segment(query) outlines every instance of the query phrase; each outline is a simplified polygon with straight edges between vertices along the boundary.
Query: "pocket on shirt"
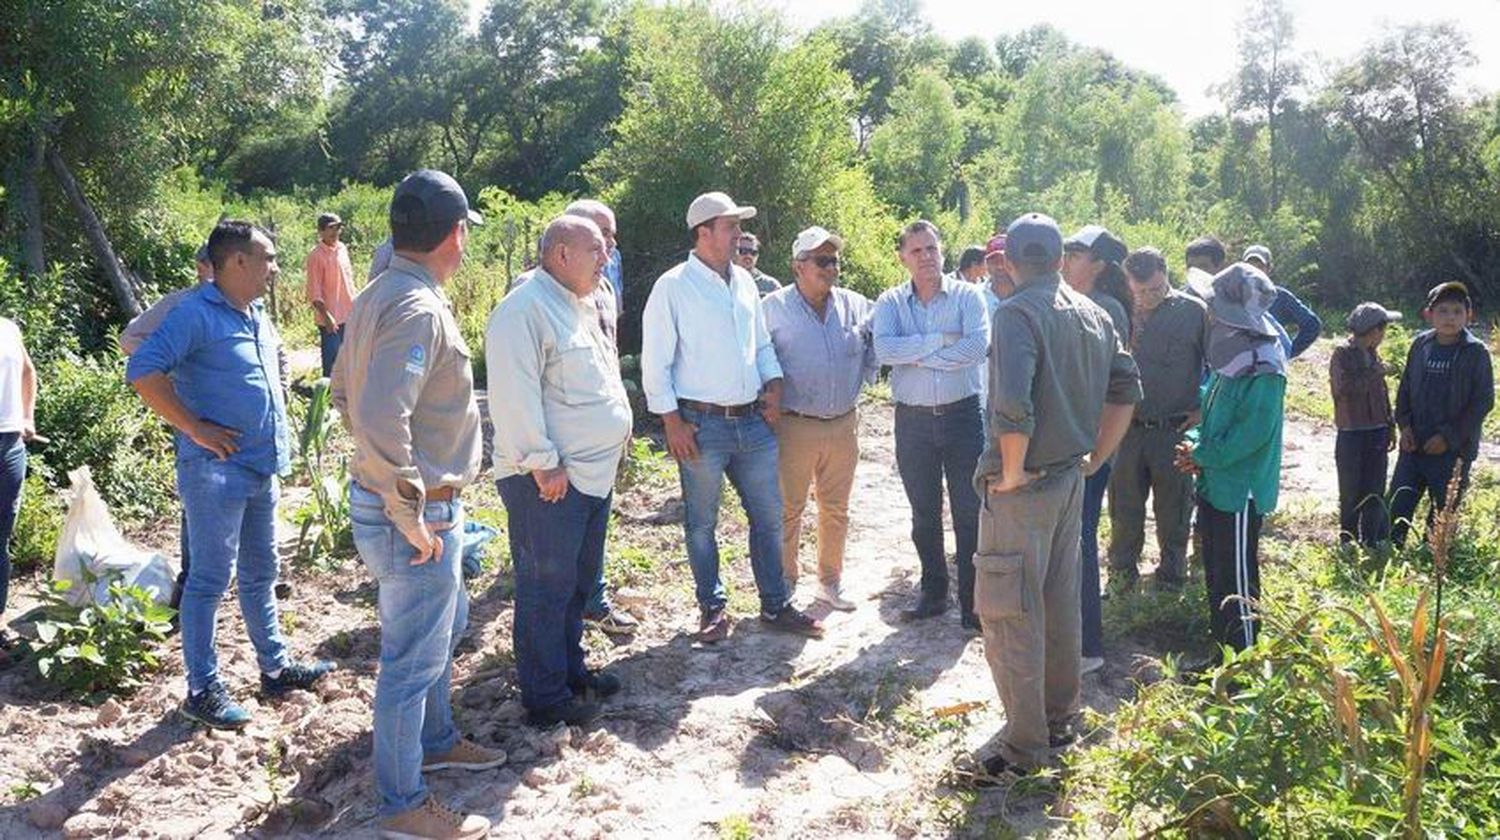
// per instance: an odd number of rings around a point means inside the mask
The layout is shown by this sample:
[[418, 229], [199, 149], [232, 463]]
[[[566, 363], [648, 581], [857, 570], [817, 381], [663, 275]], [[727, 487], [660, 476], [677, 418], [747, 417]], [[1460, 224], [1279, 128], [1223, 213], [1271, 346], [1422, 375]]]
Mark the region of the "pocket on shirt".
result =
[[578, 336], [556, 346], [556, 356], [545, 372], [544, 377], [548, 384], [557, 391], [562, 402], [569, 405], [591, 404], [611, 391], [610, 366], [603, 361], [601, 349], [585, 336]]
[[999, 554], [991, 553], [976, 553], [973, 559], [975, 568], [974, 603], [975, 612], [983, 618], [998, 619], [1015, 619], [1025, 614], [1025, 588], [1024, 555], [1020, 553]]

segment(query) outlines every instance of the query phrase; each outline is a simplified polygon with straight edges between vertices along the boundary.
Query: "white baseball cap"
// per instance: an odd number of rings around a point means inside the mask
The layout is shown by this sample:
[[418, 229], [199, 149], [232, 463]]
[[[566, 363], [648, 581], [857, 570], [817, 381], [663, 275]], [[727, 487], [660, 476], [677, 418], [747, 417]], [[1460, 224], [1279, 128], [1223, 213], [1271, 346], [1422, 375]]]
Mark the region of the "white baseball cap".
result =
[[734, 216], [742, 220], [752, 218], [756, 215], [757, 209], [753, 206], [739, 206], [724, 192], [715, 191], [703, 194], [694, 199], [687, 210], [686, 217], [687, 227], [691, 229], [717, 218], [725, 216]]
[[820, 226], [812, 226], [799, 233], [793, 243], [792, 254], [794, 258], [816, 249], [826, 243], [831, 242], [837, 250], [845, 247], [842, 238]]

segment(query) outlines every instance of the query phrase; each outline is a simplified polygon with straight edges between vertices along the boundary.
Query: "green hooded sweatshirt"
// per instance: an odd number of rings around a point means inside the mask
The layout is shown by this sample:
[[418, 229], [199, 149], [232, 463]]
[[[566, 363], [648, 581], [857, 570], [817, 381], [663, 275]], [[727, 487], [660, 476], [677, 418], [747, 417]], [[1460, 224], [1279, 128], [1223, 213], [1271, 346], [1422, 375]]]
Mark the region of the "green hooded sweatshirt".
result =
[[1247, 499], [1253, 496], [1258, 514], [1270, 514], [1277, 506], [1282, 453], [1283, 409], [1286, 379], [1280, 374], [1261, 374], [1227, 378], [1216, 372], [1210, 376], [1202, 400], [1202, 415], [1192, 458], [1202, 469], [1197, 481], [1198, 494], [1217, 510], [1232, 513], [1243, 510]]

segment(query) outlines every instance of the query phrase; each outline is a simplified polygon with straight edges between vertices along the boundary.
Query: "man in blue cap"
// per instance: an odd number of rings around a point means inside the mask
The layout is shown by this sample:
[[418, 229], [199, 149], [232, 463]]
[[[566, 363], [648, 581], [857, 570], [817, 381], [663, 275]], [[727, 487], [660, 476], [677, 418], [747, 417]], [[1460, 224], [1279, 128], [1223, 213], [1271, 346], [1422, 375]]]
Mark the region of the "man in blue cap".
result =
[[1007, 717], [998, 753], [985, 760], [978, 785], [993, 784], [1002, 773], [1027, 773], [1049, 762], [1051, 748], [1071, 741], [1070, 723], [1078, 705], [1081, 676], [1080, 535], [1085, 478], [1105, 464], [1123, 438], [1141, 391], [1138, 371], [1105, 311], [1061, 280], [1062, 236], [1053, 219], [1032, 212], [1015, 220], [1007, 230], [1006, 266], [1018, 289], [996, 309], [989, 365], [988, 438], [975, 475], [976, 488], [986, 502], [980, 516], [974, 603], [982, 625], [985, 653]]
[[447, 173], [419, 169], [396, 187], [388, 214], [394, 251], [389, 265], [355, 300], [332, 375], [332, 398], [355, 443], [349, 467], [352, 531], [361, 558], [377, 582], [381, 637], [380, 662], [373, 705], [373, 759], [382, 837], [466, 839], [488, 836], [490, 822], [481, 816], [455, 813], [431, 794], [421, 774], [442, 769], [487, 770], [505, 762], [507, 754], [461, 737], [454, 723], [450, 700], [453, 649], [467, 623], [468, 601], [461, 577], [464, 512], [459, 496], [478, 474], [481, 454], [480, 417], [474, 397], [470, 348], [466, 345], [443, 289], [462, 263], [469, 225], [481, 223], [460, 186]]

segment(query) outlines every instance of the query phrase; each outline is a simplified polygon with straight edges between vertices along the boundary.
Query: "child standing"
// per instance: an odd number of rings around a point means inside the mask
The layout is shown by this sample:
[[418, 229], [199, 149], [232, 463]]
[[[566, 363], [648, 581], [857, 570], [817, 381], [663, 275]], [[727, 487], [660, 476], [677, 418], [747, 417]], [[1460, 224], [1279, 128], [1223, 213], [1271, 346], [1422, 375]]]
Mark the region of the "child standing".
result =
[[1394, 449], [1393, 416], [1385, 376], [1386, 370], [1377, 353], [1388, 324], [1400, 320], [1402, 316], [1370, 301], [1356, 306], [1346, 321], [1350, 334], [1346, 343], [1335, 349], [1330, 364], [1330, 380], [1337, 432], [1335, 454], [1339, 488], [1340, 540], [1345, 543], [1357, 540], [1362, 546], [1373, 547], [1386, 538], [1388, 531], [1384, 502], [1389, 450]]
[[1398, 546], [1403, 544], [1415, 510], [1424, 492], [1430, 496], [1434, 510], [1445, 506], [1448, 484], [1456, 465], [1461, 464], [1460, 496], [1467, 485], [1469, 466], [1477, 454], [1483, 420], [1494, 404], [1493, 372], [1488, 348], [1466, 328], [1472, 316], [1472, 300], [1465, 284], [1448, 281], [1429, 291], [1424, 314], [1431, 328], [1414, 339], [1398, 389], [1395, 420], [1400, 432], [1400, 451], [1391, 484], [1392, 541]]

